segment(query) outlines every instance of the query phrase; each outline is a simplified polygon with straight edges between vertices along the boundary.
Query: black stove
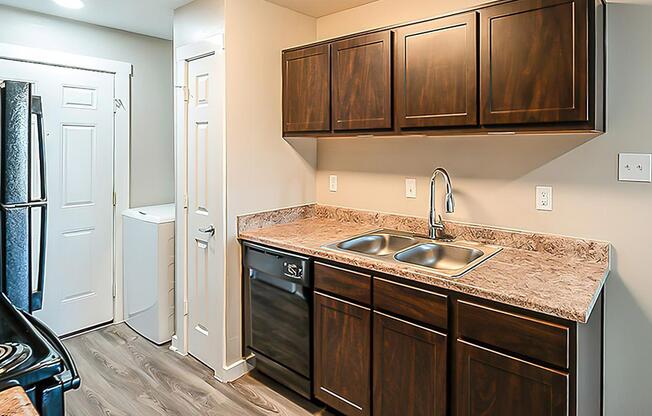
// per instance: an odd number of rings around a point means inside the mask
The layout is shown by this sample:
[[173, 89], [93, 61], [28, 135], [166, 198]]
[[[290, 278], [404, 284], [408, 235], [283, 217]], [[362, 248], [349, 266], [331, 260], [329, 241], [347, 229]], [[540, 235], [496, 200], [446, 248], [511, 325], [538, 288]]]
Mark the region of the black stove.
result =
[[18, 385], [22, 386], [41, 415], [47, 416], [64, 414], [64, 406], [63, 395], [65, 391], [78, 387], [80, 382], [74, 363], [68, 352], [59, 339], [44, 325], [34, 317], [15, 308], [4, 295], [0, 295], [0, 390]]
[[21, 367], [26, 362], [27, 362], [32, 355], [32, 350], [27, 344], [9, 342], [4, 344], [0, 344], [0, 377], [5, 373], [10, 373], [14, 370]]

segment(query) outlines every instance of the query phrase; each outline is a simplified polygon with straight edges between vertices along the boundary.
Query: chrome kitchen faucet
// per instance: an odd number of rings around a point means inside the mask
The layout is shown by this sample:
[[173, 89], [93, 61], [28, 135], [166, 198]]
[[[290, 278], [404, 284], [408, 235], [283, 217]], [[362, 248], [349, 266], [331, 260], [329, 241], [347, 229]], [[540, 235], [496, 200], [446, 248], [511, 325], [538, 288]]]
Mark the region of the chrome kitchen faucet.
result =
[[439, 167], [434, 170], [430, 180], [430, 201], [429, 224], [429, 238], [441, 240], [451, 240], [451, 237], [444, 233], [444, 225], [441, 216], [437, 214], [436, 209], [435, 197], [436, 195], [436, 178], [440, 173], [445, 180], [446, 186], [445, 204], [447, 213], [453, 213], [455, 205], [450, 177], [448, 173], [444, 168]]

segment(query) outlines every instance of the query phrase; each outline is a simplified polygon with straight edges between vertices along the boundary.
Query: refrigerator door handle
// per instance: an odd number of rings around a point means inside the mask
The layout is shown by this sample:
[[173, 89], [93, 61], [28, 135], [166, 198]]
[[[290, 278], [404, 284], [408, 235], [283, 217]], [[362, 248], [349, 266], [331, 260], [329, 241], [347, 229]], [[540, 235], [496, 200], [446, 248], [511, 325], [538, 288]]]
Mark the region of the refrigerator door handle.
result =
[[37, 288], [31, 292], [31, 311], [42, 310], [43, 293], [44, 289], [45, 271], [46, 250], [47, 242], [47, 205], [42, 205], [41, 210], [39, 252]]
[[43, 116], [41, 96], [32, 96], [32, 114], [36, 115], [37, 119], [38, 140], [39, 162], [40, 186], [41, 199], [29, 201], [32, 202], [47, 202], [47, 182], [46, 159], [46, 151]]
[[32, 96], [32, 113], [36, 115], [37, 119], [38, 141], [39, 161], [39, 165], [41, 200], [29, 201], [36, 206], [40, 206], [41, 211], [39, 251], [38, 274], [37, 287], [32, 291], [31, 298], [31, 310], [36, 311], [42, 309], [43, 292], [44, 286], [47, 237], [47, 188], [45, 138], [41, 97], [37, 96]]

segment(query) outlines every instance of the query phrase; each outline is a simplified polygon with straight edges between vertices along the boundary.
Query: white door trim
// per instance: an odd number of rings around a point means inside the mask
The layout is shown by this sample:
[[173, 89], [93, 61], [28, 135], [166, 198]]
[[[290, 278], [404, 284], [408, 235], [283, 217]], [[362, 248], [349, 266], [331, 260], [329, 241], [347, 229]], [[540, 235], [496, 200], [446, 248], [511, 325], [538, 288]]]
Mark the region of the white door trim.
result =
[[[189, 61], [204, 57], [224, 49], [224, 37], [222, 33], [202, 41], [178, 47], [175, 52], [176, 59], [175, 66], [175, 182], [176, 217], [175, 228], [175, 321], [176, 332], [172, 339], [171, 349], [183, 355], [188, 354], [188, 273], [187, 248], [188, 234], [187, 225], [188, 221], [187, 186], [188, 182], [187, 149], [188, 141], [187, 116], [188, 112], [187, 99], [187, 65]], [[221, 379], [228, 369], [224, 368], [225, 358], [225, 303], [223, 297], [215, 293], [215, 301], [219, 303], [218, 308], [222, 315], [216, 318], [220, 343], [216, 347], [216, 362], [220, 363], [219, 367], [214, 369], [216, 378]], [[226, 191], [226, 150], [223, 154], [222, 192], [225, 201]], [[222, 295], [226, 286], [224, 269], [217, 286], [222, 288]], [[226, 230], [226, 212], [222, 212], [223, 225], [217, 229]], [[223, 247], [226, 247], [226, 237], [223, 233], [214, 237], [224, 239]], [[222, 254], [226, 259], [226, 250]], [[221, 137], [225, 138], [225, 130]]]
[[28, 62], [101, 72], [111, 73], [115, 75], [114, 92], [114, 97], [119, 106], [114, 104], [114, 183], [115, 200], [113, 224], [113, 277], [114, 299], [114, 322], [120, 322], [124, 319], [123, 304], [122, 239], [122, 219], [121, 212], [129, 208], [129, 188], [130, 110], [130, 102], [131, 80], [133, 73], [133, 67], [129, 63], [62, 52], [21, 46], [12, 44], [0, 43], [0, 59]]

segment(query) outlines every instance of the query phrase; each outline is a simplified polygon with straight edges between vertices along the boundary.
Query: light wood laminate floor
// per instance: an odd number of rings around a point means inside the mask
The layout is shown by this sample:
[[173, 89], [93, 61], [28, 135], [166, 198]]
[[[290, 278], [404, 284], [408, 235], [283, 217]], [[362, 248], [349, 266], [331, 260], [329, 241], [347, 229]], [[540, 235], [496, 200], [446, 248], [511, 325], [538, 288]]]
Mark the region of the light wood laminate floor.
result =
[[202, 415], [330, 415], [330, 413], [283, 387], [261, 374], [247, 375], [231, 383], [223, 384], [213, 378], [212, 371], [190, 356], [184, 357], [169, 350], [167, 346], [158, 347], [143, 338], [124, 324], [117, 324], [68, 339], [64, 341], [74, 358], [83, 380], [80, 389], [66, 393], [66, 412], [68, 416], [86, 416], [109, 415], [113, 416]]

